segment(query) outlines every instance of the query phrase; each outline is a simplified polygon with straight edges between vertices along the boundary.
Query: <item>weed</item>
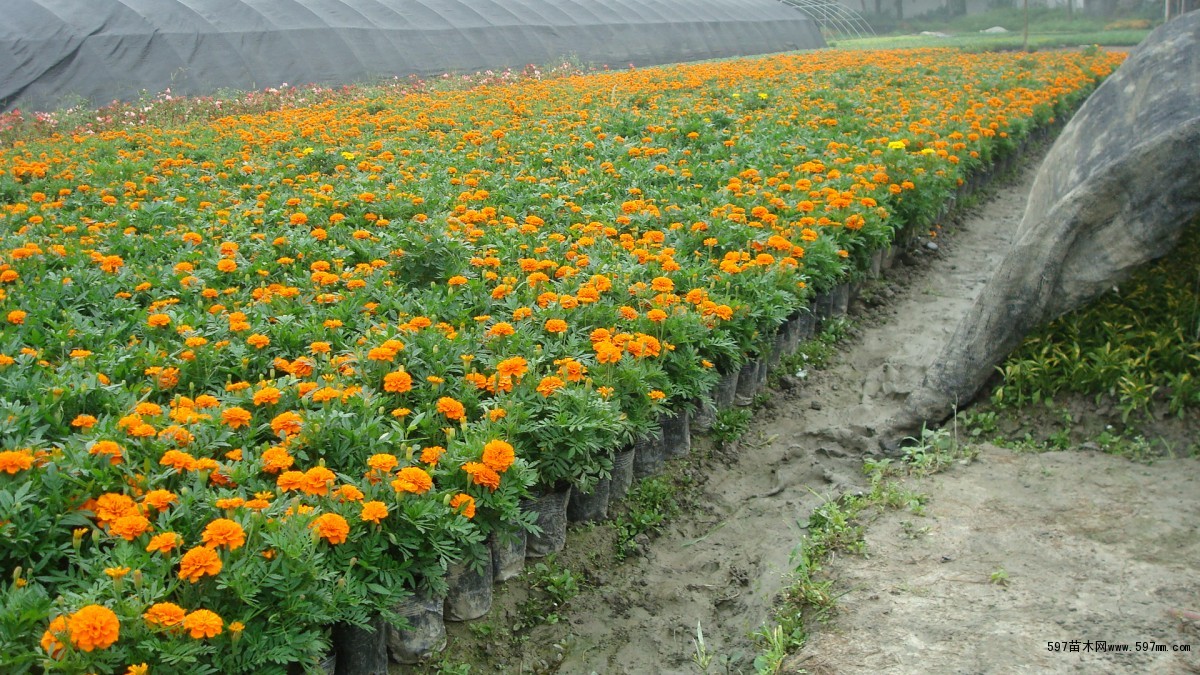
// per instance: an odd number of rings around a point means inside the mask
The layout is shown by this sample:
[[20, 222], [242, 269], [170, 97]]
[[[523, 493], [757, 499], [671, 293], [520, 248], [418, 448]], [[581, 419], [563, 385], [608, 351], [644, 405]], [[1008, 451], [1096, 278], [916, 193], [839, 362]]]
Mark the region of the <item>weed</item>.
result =
[[741, 438], [748, 430], [754, 413], [750, 410], [737, 407], [718, 411], [715, 419], [709, 431], [709, 435], [720, 443], [725, 444], [734, 442]]
[[903, 461], [912, 470], [922, 476], [940, 472], [955, 463], [969, 464], [978, 454], [978, 450], [959, 442], [957, 431], [957, 415], [953, 429], [944, 428], [933, 429], [923, 426], [919, 437], [909, 437], [904, 440], [911, 442], [904, 449]]
[[679, 513], [679, 505], [677, 501], [677, 490], [670, 477], [665, 474], [644, 479], [630, 490], [626, 498], [628, 510], [614, 521], [613, 526], [616, 532], [616, 558], [621, 561], [637, 549], [636, 538], [641, 534], [657, 531], [666, 521]]
[[529, 584], [529, 597], [519, 605], [519, 615], [514, 625], [514, 631], [541, 625], [554, 625], [560, 620], [558, 611], [580, 592], [579, 582], [573, 572], [569, 569], [559, 566], [555, 556], [551, 555], [531, 567], [527, 568], [524, 573]]
[[846, 338], [853, 325], [851, 320], [844, 318], [836, 318], [824, 322], [820, 333], [811, 339], [801, 343], [793, 353], [782, 358], [779, 372], [794, 374], [805, 372], [809, 369], [824, 369], [837, 352], [837, 345]]
[[990, 583], [1000, 586], [1007, 586], [1009, 582], [1009, 576], [1006, 570], [1002, 566], [991, 573], [990, 578]]
[[778, 672], [784, 660], [788, 654], [802, 646], [805, 638], [803, 635], [797, 636], [786, 633], [781, 625], [777, 625], [770, 629], [764, 628], [754, 635], [764, 648], [764, 652], [755, 658], [754, 663], [755, 672], [759, 675], [773, 675]]

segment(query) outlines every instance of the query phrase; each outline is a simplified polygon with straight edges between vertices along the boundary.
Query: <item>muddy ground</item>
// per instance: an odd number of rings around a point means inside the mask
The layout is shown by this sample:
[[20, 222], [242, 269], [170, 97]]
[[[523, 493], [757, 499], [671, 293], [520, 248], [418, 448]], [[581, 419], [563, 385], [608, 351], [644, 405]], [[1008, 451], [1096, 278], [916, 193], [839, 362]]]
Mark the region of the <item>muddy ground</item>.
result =
[[[702, 627], [707, 649], [731, 672], [754, 672], [755, 632], [768, 622], [778, 593], [789, 583], [790, 555], [804, 536], [808, 515], [823, 500], [864, 488], [862, 455], [878, 452], [871, 430], [898, 410], [997, 264], [1021, 218], [1035, 165], [1031, 162], [1010, 180], [993, 183], [988, 196], [935, 238], [923, 239], [853, 305], [854, 326], [830, 368], [787, 377], [756, 414], [749, 433], [733, 448], [699, 439], [690, 460], [670, 466], [687, 484], [681, 511], [656, 539], [641, 539], [638, 553], [618, 562], [610, 527], [576, 526], [550, 571], [567, 569], [582, 591], [559, 608], [533, 607], [528, 582], [503, 585], [488, 618], [450, 626], [452, 646], [439, 663], [444, 670], [470, 663], [470, 672], [649, 673], [693, 673], [697, 624]], [[910, 484], [928, 497], [923, 516], [900, 510], [882, 515], [867, 527], [865, 557], [841, 556], [825, 566], [840, 596], [836, 611], [814, 626], [805, 649], [785, 662], [783, 673], [1200, 672], [1200, 462], [1194, 456], [1137, 462], [1074, 446], [1063, 453], [1016, 452], [981, 443], [977, 461]], [[1116, 655], [1066, 651], [1089, 640], [1120, 644], [1191, 645], [1191, 653], [1152, 651]], [[1075, 424], [1104, 427], [1104, 410], [1088, 410], [1086, 402], [1075, 409]], [[1172, 424], [1185, 456], [1198, 428], [1194, 419]], [[1047, 642], [1067, 642], [1058, 653]]]

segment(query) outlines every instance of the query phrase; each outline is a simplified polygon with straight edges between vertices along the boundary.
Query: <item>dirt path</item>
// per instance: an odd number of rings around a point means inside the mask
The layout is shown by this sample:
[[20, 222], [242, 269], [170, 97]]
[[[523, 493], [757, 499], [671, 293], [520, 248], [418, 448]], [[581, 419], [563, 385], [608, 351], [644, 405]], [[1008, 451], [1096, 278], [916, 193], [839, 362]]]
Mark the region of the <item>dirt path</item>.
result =
[[[963, 220], [950, 238], [921, 243], [858, 308], [855, 328], [832, 366], [773, 396], [735, 453], [718, 453], [706, 464], [698, 495], [662, 535], [642, 546], [641, 554], [614, 566], [604, 528], [575, 528], [560, 562], [586, 576], [587, 588], [546, 624], [502, 645], [493, 633], [520, 620], [521, 589], [502, 591], [486, 627], [452, 627], [452, 638], [475, 643], [458, 656], [472, 661], [472, 672], [538, 672], [618, 674], [696, 673], [692, 660], [697, 625], [702, 626], [708, 651], [736, 662], [730, 672], [754, 672], [752, 633], [770, 619], [774, 597], [787, 583], [790, 553], [802, 539], [809, 514], [823, 500], [863, 486], [862, 454], [876, 449], [871, 429], [889, 419], [915, 386], [1001, 258], [1020, 220], [1036, 164], [1029, 165]], [[1093, 640], [1190, 644], [1200, 651], [1197, 621], [1168, 614], [1172, 610], [1200, 610], [1200, 462], [1182, 459], [1149, 467], [1094, 453], [1021, 456], [989, 448], [978, 462], [915, 486], [930, 495], [927, 518], [898, 513], [885, 516], [867, 530], [867, 558], [845, 558], [830, 565], [848, 592], [831, 624], [818, 629], [805, 650], [786, 664], [786, 672], [1031, 672], [1084, 671], [1174, 672], [1197, 653], [1096, 659], [1046, 652], [1046, 641]]]

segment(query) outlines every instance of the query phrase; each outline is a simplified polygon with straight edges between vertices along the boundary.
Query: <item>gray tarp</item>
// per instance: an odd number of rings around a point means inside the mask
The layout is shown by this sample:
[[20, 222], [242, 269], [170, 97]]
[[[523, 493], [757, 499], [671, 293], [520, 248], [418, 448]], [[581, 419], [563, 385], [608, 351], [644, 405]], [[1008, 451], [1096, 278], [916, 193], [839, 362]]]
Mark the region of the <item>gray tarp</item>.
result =
[[626, 67], [824, 47], [818, 25], [800, 11], [774, 0], [0, 0], [0, 108], [48, 109], [75, 95], [97, 104], [137, 97], [141, 91], [207, 94], [222, 88], [257, 89], [288, 83], [344, 84], [388, 77], [517, 68], [573, 56], [586, 63]]

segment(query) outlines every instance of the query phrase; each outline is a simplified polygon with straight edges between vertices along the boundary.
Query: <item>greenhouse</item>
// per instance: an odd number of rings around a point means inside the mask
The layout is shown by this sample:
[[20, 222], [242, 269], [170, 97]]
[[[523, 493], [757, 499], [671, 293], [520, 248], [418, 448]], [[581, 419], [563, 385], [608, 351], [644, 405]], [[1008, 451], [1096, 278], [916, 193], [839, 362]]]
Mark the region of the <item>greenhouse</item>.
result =
[[135, 98], [143, 91], [203, 96], [221, 89], [255, 89], [290, 84], [339, 84], [548, 64], [568, 58], [597, 66], [627, 67], [815, 48], [825, 45], [817, 24], [799, 9], [771, 0], [327, 0], [7, 0], [4, 25], [0, 25], [0, 109], [47, 109], [83, 98], [94, 104]]

